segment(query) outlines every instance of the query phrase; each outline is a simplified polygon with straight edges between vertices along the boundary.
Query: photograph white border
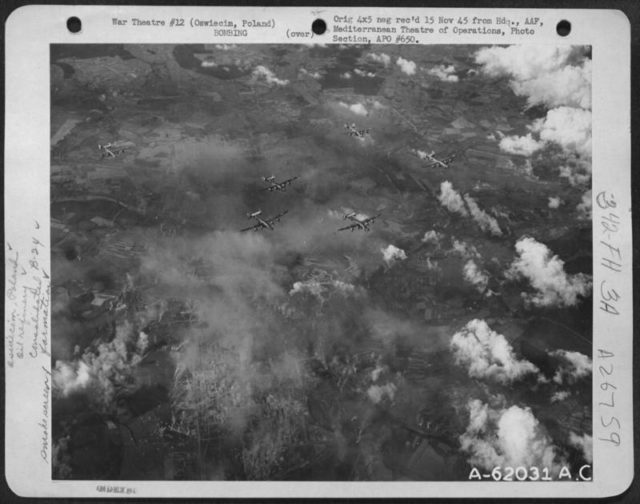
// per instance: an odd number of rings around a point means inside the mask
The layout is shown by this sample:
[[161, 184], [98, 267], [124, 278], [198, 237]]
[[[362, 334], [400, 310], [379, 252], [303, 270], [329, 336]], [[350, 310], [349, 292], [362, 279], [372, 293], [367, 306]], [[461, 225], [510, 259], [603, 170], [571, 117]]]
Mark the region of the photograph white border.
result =
[[[593, 188], [594, 284], [593, 357], [593, 438], [594, 478], [592, 482], [290, 482], [52, 481], [51, 468], [40, 458], [42, 429], [36, 426], [42, 416], [44, 371], [51, 366], [45, 353], [34, 359], [25, 358], [11, 368], [5, 363], [6, 408], [5, 429], [6, 478], [11, 489], [20, 496], [57, 497], [393, 497], [601, 497], [621, 494], [633, 480], [632, 339], [633, 334], [630, 145], [630, 23], [622, 11], [610, 10], [389, 8], [297, 7], [191, 7], [41, 6], [20, 7], [6, 21], [5, 204], [5, 252], [8, 244], [27, 255], [32, 243], [34, 223], [38, 222], [47, 252], [41, 256], [41, 267], [50, 272], [49, 254], [50, 80], [50, 44], [125, 43], [301, 43], [299, 39], [287, 38], [287, 29], [309, 32], [312, 21], [318, 17], [325, 19], [330, 31], [309, 41], [319, 43], [330, 42], [332, 16], [366, 14], [392, 16], [414, 14], [444, 16], [502, 15], [515, 18], [534, 16], [544, 21], [534, 36], [485, 36], [434, 34], [421, 41], [431, 44], [540, 44], [592, 46]], [[114, 26], [111, 19], [136, 17], [166, 19], [195, 17], [223, 19], [276, 19], [275, 29], [249, 31], [247, 38], [210, 37], [208, 30], [191, 28]], [[595, 198], [602, 191], [615, 195], [621, 224], [616, 243], [622, 256], [623, 272], [612, 277], [599, 265], [604, 253], [600, 242], [598, 218], [602, 216]], [[600, 419], [603, 414], [597, 351], [601, 347], [612, 352], [618, 396], [614, 414], [620, 421], [621, 446], [597, 440], [610, 434]], [[621, 316], [611, 317], [598, 309], [601, 280], [620, 295], [616, 306]], [[557, 36], [555, 26], [560, 19], [570, 20], [573, 29], [568, 37]], [[76, 16], [82, 20], [82, 32], [72, 35], [66, 28], [67, 17]], [[99, 484], [126, 489], [121, 493], [100, 493]], [[9, 329], [9, 320], [5, 316], [5, 335]]]

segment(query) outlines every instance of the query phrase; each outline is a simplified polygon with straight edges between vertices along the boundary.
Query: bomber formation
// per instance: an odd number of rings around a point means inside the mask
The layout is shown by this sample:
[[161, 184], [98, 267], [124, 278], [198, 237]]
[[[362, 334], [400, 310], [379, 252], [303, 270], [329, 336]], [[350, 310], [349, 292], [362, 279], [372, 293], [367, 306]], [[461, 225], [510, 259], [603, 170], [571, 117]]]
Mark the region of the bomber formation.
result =
[[207, 45], [72, 45], [51, 46], [52, 465], [54, 479], [131, 480], [467, 481], [475, 469], [484, 474], [497, 465], [548, 465], [550, 477], [591, 464], [591, 334], [592, 280], [590, 48], [586, 47], [473, 46]]

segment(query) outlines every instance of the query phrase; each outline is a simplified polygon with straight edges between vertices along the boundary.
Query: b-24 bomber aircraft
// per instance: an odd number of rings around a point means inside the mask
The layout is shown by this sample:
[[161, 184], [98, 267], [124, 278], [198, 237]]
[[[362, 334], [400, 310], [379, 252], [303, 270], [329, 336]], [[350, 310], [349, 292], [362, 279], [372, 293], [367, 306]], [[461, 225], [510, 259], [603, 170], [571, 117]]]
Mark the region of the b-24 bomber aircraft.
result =
[[441, 159], [438, 159], [435, 155], [435, 150], [428, 153], [418, 150], [414, 150], [414, 151], [418, 158], [422, 160], [427, 162], [429, 168], [437, 166], [444, 168], [448, 168], [450, 164], [455, 158], [455, 153], [449, 156]]
[[338, 231], [349, 230], [354, 231], [357, 229], [365, 230], [363, 231], [367, 232], [371, 231], [369, 225], [373, 223], [381, 214], [378, 214], [371, 217], [367, 217], [362, 215], [355, 212], [351, 212], [344, 215], [343, 219], [352, 221], [354, 223], [347, 226], [338, 229]]
[[355, 123], [350, 124], [346, 123], [345, 122], [344, 127], [347, 131], [349, 135], [350, 136], [354, 136], [358, 138], [365, 138], [365, 136], [369, 135], [370, 131], [370, 129], [369, 128], [365, 129], [359, 129], [357, 128]]
[[262, 177], [264, 182], [270, 184], [269, 186], [264, 188], [263, 190], [267, 190], [271, 192], [274, 191], [286, 191], [286, 188], [294, 182], [299, 177], [295, 176], [290, 178], [282, 181], [281, 182], [277, 182], [275, 177], [276, 176], [272, 175], [268, 177]]
[[284, 210], [284, 211], [271, 218], [261, 218], [262, 211], [259, 210], [254, 212], [248, 213], [247, 216], [250, 219], [254, 219], [258, 222], [254, 225], [240, 230], [240, 232], [253, 231], [259, 231], [265, 229], [274, 230], [273, 224], [280, 221], [280, 218], [287, 214], [289, 210]]
[[114, 142], [109, 142], [106, 144], [98, 144], [98, 148], [101, 154], [101, 158], [108, 158], [106, 157], [114, 158], [124, 153], [128, 149], [135, 146], [134, 142], [126, 141], [119, 140]]

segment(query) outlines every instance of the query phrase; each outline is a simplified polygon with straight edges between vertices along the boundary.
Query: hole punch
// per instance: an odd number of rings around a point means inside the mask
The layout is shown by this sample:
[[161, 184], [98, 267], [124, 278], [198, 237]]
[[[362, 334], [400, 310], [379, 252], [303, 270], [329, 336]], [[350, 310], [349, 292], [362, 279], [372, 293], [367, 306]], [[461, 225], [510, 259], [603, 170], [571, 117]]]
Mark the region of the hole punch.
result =
[[560, 20], [562, 21], [559, 21], [556, 27], [557, 34], [560, 36], [565, 37], [569, 35], [571, 31], [571, 24], [569, 21], [565, 20]]
[[325, 21], [319, 18], [315, 20], [314, 20], [311, 28], [313, 33], [317, 35], [321, 35], [325, 33], [327, 29], [327, 26]]
[[67, 28], [71, 33], [75, 34], [80, 32], [82, 28], [82, 23], [80, 19], [77, 17], [73, 16], [67, 19]]

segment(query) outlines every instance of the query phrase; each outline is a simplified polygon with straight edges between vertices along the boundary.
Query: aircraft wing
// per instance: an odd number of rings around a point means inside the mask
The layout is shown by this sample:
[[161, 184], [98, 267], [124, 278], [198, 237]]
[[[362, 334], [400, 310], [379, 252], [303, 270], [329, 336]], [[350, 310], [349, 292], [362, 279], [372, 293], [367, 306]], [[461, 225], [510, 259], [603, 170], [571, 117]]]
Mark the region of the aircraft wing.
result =
[[116, 148], [126, 149], [127, 148], [135, 147], [135, 145], [133, 142], [125, 140], [118, 140], [114, 142], [112, 142], [111, 147]]
[[349, 230], [361, 227], [359, 223], [355, 223], [338, 229], [338, 231]]
[[264, 227], [263, 226], [263, 225], [259, 223], [254, 225], [240, 230], [240, 232], [255, 231], [257, 231]]
[[280, 190], [290, 185], [293, 181], [297, 179], [298, 178], [297, 176], [285, 180], [281, 182], [273, 182], [268, 186], [260, 190], [263, 190], [261, 191], [267, 190], [269, 191]]

